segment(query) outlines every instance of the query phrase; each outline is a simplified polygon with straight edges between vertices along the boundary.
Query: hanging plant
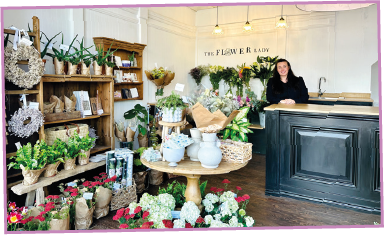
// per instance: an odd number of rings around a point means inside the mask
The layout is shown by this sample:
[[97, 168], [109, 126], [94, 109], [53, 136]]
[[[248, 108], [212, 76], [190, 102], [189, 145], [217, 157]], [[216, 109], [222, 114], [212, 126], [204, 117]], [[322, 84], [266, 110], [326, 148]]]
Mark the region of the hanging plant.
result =
[[224, 68], [225, 67], [219, 66], [211, 66], [209, 67], [210, 77], [210, 81], [213, 87], [214, 92], [215, 91], [219, 89], [219, 83], [222, 79], [222, 72]]

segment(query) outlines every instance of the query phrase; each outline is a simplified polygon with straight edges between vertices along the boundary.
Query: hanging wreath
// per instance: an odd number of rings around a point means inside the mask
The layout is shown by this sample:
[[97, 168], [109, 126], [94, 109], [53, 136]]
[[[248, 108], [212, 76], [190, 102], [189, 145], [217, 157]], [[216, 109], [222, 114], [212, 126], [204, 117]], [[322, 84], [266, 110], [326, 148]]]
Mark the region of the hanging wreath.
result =
[[[43, 115], [39, 110], [31, 108], [24, 106], [24, 107], [15, 112], [11, 119], [8, 123], [11, 134], [22, 138], [26, 138], [32, 135], [33, 133], [38, 132], [39, 128], [43, 125], [44, 120]], [[28, 124], [24, 125], [24, 121], [30, 118], [31, 120]]]
[[[44, 74], [44, 64], [38, 51], [34, 47], [25, 45], [20, 43], [16, 51], [11, 47], [7, 47], [5, 50], [5, 76], [8, 80], [22, 88], [26, 88], [29, 89], [40, 82], [41, 78]], [[25, 59], [25, 58], [29, 60], [28, 65], [29, 70], [30, 71], [26, 72], [20, 68], [16, 63], [20, 60]]]

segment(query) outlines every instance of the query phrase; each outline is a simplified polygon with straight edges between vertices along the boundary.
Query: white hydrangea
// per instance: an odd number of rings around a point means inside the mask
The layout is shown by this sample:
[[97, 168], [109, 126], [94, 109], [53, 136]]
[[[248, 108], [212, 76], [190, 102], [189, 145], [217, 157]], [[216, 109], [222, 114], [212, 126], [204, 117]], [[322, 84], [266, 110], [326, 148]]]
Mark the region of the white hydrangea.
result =
[[227, 191], [223, 193], [220, 197], [220, 202], [222, 203], [231, 199], [234, 199], [234, 193], [230, 191]]
[[247, 227], [252, 227], [254, 223], [254, 221], [252, 217], [248, 216], [247, 216], [245, 217], [244, 217], [246, 224]]
[[228, 202], [227, 201], [223, 203], [220, 207], [220, 213], [221, 217], [225, 217], [226, 215], [231, 216], [232, 214], [232, 213], [228, 205]]
[[147, 193], [144, 193], [142, 197], [141, 197], [139, 202], [139, 206], [141, 206], [143, 211], [145, 211], [151, 208], [151, 205], [153, 205], [157, 204], [157, 197], [155, 196], [153, 196]]
[[161, 206], [163, 205], [153, 204], [149, 210], [149, 213], [148, 220], [153, 222], [156, 229], [157, 228], [165, 228], [163, 224], [162, 220], [172, 220], [172, 218], [171, 209], [167, 207]]
[[194, 226], [197, 219], [200, 215], [200, 211], [199, 209], [194, 202], [190, 201], [186, 202], [185, 202], [181, 210], [180, 217], [182, 219]]
[[209, 213], [210, 212], [214, 209], [214, 207], [212, 203], [209, 199], [204, 199], [202, 202], [203, 206], [205, 207], [205, 211]]
[[174, 227], [172, 228], [185, 228], [185, 221], [180, 219], [178, 219], [173, 222], [174, 223]]
[[238, 227], [238, 220], [236, 216], [232, 216], [232, 217], [229, 221], [229, 226], [232, 227]]
[[166, 194], [162, 194], [158, 195], [158, 199], [157, 202], [163, 206], [166, 207], [170, 208], [172, 211], [175, 207], [175, 204], [176, 202], [173, 196], [169, 194], [165, 193]]
[[129, 207], [129, 214], [133, 214], [135, 209], [137, 208], [138, 204], [135, 202], [131, 202], [128, 207]]
[[209, 212], [213, 211], [214, 207], [213, 204], [209, 204], [211, 205], [208, 205], [205, 207], [205, 211], [209, 213]]
[[214, 216], [215, 220], [220, 220], [222, 216], [220, 215], [222, 214], [215, 214]]
[[238, 223], [237, 227], [244, 227], [244, 225], [242, 223]]
[[228, 207], [232, 214], [233, 213], [237, 213], [235, 212], [239, 209], [238, 202], [233, 198], [228, 199], [225, 203], [229, 204], [228, 205]]
[[214, 218], [210, 215], [206, 215], [204, 218], [205, 224], [207, 224], [207, 225], [211, 223], [213, 219]]
[[239, 212], [240, 217], [241, 216], [245, 216], [246, 215], [246, 211], [244, 209], [240, 209]]
[[221, 222], [223, 221], [217, 220], [212, 220], [211, 225], [210, 223], [210, 227], [229, 227], [229, 225], [225, 223]]
[[213, 204], [219, 201], [219, 197], [217, 195], [210, 193], [208, 193], [205, 197], [205, 199], [207, 199]]

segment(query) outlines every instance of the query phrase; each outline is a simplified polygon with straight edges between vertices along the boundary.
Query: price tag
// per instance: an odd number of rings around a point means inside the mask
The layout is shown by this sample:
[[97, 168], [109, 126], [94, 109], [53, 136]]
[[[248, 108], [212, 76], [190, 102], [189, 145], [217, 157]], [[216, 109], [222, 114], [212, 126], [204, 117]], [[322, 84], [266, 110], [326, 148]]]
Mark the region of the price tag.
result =
[[180, 219], [180, 215], [181, 211], [171, 211], [172, 218], [175, 219]]
[[237, 198], [237, 194], [234, 194], [234, 198]]
[[117, 56], [115, 56], [115, 63], [118, 67], [122, 67], [122, 64], [121, 57]]
[[22, 147], [20, 143], [21, 142], [19, 142], [15, 143], [15, 144], [18, 150], [19, 149]]
[[70, 182], [66, 184], [69, 186], [72, 186], [73, 187], [78, 185], [74, 182]]
[[117, 190], [120, 189], [121, 185], [118, 183], [114, 183], [113, 186], [113, 190]]
[[67, 45], [61, 44], [59, 47], [59, 49], [61, 49], [65, 51], [68, 51], [69, 50], [69, 46]]
[[93, 197], [93, 193], [84, 193], [83, 196], [85, 199], [91, 200]]
[[183, 84], [177, 83], [175, 87], [175, 90], [178, 91], [183, 92], [184, 88], [185, 85]]

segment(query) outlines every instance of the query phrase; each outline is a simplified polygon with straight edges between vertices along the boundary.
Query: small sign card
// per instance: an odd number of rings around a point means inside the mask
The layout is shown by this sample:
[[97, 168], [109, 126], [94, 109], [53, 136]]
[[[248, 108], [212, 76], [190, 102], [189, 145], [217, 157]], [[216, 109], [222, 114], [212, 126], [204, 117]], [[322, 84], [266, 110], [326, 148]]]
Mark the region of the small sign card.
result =
[[172, 218], [175, 219], [180, 219], [180, 215], [181, 211], [171, 211]]
[[139, 97], [138, 93], [137, 88], [132, 88], [131, 90], [130, 88], [132, 98], [136, 98]]
[[118, 67], [122, 67], [122, 64], [121, 57], [117, 56], [115, 56], [115, 63]]
[[177, 83], [175, 87], [175, 90], [178, 91], [183, 92], [184, 88], [185, 85], [183, 84]]
[[59, 47], [59, 49], [66, 51], [70, 50], [69, 49], [69, 46], [67, 45], [61, 44]]
[[20, 143], [21, 142], [19, 142], [15, 143], [15, 144], [18, 150], [19, 149], [22, 147]]
[[93, 193], [84, 193], [83, 196], [85, 199], [91, 200], [93, 197]]
[[69, 186], [72, 186], [73, 187], [78, 185], [74, 182], [70, 182], [66, 184]]

